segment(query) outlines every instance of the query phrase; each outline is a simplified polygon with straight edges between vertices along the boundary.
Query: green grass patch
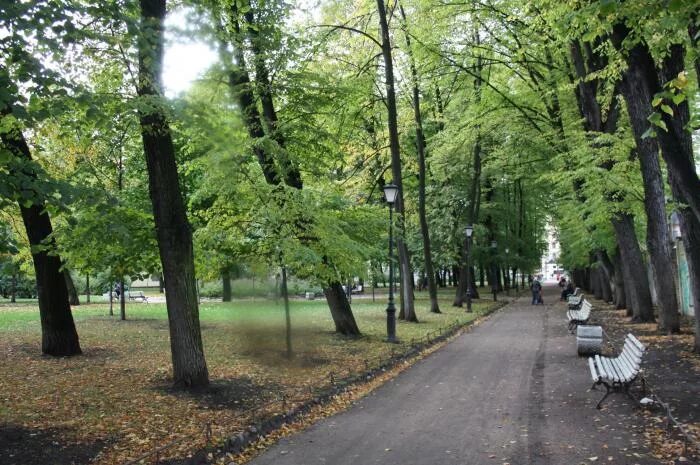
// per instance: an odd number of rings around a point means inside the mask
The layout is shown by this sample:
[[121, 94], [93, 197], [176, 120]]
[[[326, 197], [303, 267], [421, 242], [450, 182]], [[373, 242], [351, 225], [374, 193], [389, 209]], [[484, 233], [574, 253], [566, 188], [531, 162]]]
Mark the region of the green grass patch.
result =
[[363, 372], [367, 366], [375, 367], [393, 353], [407, 349], [411, 342], [457, 322], [465, 323], [494, 307], [490, 300], [475, 301], [473, 314], [451, 306], [453, 290], [445, 290], [440, 295], [442, 314], [428, 313], [429, 302], [425, 293], [417, 293], [416, 310], [420, 323], [397, 322], [398, 345], [386, 344], [386, 293], [377, 293], [375, 302], [368, 296], [352, 299], [353, 312], [363, 335], [357, 339], [337, 335], [325, 300], [291, 300], [293, 359], [286, 358], [284, 307], [281, 300], [237, 300], [227, 303], [205, 301], [200, 304], [200, 317], [204, 347], [213, 388], [191, 396], [169, 390], [171, 371], [169, 332], [165, 303], [127, 303], [127, 321], [119, 321], [118, 306], [114, 306], [115, 316], [108, 316], [108, 303], [82, 305], [72, 308], [84, 355], [70, 358], [51, 358], [40, 355], [41, 330], [36, 302], [0, 303], [0, 392], [0, 422], [32, 429], [59, 431], [63, 442], [107, 441], [109, 445], [93, 463], [97, 465], [117, 464], [176, 437], [184, 442], [164, 455], [180, 456], [201, 445], [203, 426], [210, 424], [215, 438], [223, 438], [253, 422], [260, 416], [288, 409], [276, 400], [284, 397], [293, 403], [307, 400], [331, 381]]

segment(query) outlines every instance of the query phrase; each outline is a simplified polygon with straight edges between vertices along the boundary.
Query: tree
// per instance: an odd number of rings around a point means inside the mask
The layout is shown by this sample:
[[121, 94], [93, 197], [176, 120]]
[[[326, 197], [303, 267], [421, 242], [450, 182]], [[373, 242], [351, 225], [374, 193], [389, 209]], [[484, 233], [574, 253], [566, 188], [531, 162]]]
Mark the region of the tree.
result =
[[161, 77], [163, 46], [163, 23], [166, 12], [166, 0], [140, 0], [141, 18], [138, 47], [139, 59], [139, 76], [137, 92], [140, 98], [139, 117], [149, 177], [149, 184], [160, 254], [165, 282], [174, 381], [176, 386], [192, 388], [206, 386], [209, 382], [201, 335], [191, 232], [180, 190], [175, 154], [170, 128], [163, 109]]
[[[391, 41], [384, 0], [377, 0], [377, 8], [381, 38], [380, 44], [384, 61], [384, 72], [386, 92], [386, 101], [388, 120], [388, 126], [393, 182], [399, 188], [396, 200], [396, 209], [398, 220], [398, 228], [401, 232], [405, 231], [406, 216], [401, 157], [398, 129], [398, 120]], [[418, 322], [414, 306], [413, 286], [413, 273], [411, 268], [409, 251], [404, 237], [400, 233], [397, 238], [397, 246], [401, 279], [401, 309], [398, 317], [407, 321]]]

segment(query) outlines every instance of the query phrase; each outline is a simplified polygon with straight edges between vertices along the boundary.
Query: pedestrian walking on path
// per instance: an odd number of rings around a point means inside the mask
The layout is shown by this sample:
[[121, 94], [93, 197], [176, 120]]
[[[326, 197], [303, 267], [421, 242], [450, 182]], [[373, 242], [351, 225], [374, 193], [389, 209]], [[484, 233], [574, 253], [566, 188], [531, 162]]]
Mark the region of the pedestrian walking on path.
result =
[[532, 299], [532, 305], [542, 304], [543, 306], [544, 302], [542, 296], [542, 286], [539, 280], [537, 278], [531, 283]]

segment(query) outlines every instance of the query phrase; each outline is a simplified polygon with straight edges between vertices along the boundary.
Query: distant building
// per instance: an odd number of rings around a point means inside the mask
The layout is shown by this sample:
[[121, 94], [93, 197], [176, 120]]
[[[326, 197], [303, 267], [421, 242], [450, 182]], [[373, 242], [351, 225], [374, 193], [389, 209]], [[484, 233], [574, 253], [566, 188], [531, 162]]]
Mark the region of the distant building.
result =
[[564, 269], [558, 262], [561, 250], [556, 229], [550, 224], [548, 224], [545, 229], [546, 250], [541, 259], [541, 264], [540, 273], [545, 281], [558, 281], [564, 273]]

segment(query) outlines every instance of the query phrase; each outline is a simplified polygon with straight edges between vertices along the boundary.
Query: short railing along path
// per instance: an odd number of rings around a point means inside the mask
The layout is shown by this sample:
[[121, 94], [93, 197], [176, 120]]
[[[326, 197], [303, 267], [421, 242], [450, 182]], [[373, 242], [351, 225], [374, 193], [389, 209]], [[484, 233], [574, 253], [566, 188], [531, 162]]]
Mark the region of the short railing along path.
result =
[[505, 307], [473, 330], [460, 336], [443, 348], [419, 362], [342, 413], [325, 419], [301, 433], [285, 438], [250, 463], [257, 465], [370, 464], [435, 465], [504, 464], [516, 465], [582, 463], [647, 464], [656, 463], [643, 447], [644, 437], [635, 426], [633, 405], [627, 397], [609, 400], [602, 411], [594, 409], [600, 394], [581, 387], [591, 385], [586, 358], [577, 357], [574, 339], [567, 330], [565, 307], [558, 299], [559, 287], [544, 286], [544, 305], [532, 306], [530, 295], [525, 295]]

